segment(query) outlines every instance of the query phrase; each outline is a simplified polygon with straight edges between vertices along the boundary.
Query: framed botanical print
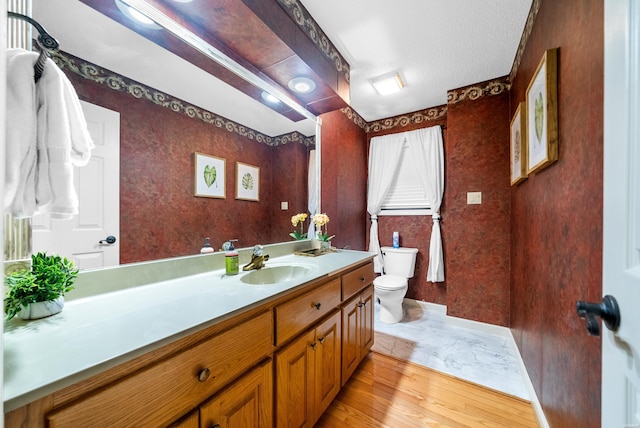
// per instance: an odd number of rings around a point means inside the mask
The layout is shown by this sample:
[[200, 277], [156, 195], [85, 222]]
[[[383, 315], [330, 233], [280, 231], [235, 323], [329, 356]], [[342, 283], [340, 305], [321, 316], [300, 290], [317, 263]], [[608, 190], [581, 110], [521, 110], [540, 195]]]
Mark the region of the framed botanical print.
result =
[[510, 159], [511, 181], [511, 185], [517, 184], [525, 180], [528, 175], [527, 166], [527, 128], [526, 102], [520, 102], [510, 123]]
[[194, 180], [195, 196], [217, 198], [226, 198], [225, 185], [225, 159], [196, 152], [194, 155]]
[[527, 121], [528, 173], [537, 172], [558, 160], [557, 78], [557, 61], [558, 49], [550, 49], [545, 52], [530, 82], [526, 93]]
[[236, 162], [236, 199], [239, 199], [253, 201], [259, 201], [259, 174], [260, 170], [259, 167], [246, 164], [240, 162]]

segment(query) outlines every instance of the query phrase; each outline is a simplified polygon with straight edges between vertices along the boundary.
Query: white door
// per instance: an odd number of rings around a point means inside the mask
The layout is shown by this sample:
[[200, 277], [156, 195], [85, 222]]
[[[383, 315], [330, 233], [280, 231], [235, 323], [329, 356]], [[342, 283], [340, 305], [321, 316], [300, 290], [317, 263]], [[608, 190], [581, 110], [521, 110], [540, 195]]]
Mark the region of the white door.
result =
[[[73, 260], [78, 268], [85, 269], [119, 265], [119, 159], [120, 133], [120, 117], [118, 113], [96, 105], [82, 102], [82, 106], [95, 147], [88, 165], [79, 168], [74, 166], [74, 181], [79, 200], [79, 213], [68, 220], [51, 220], [47, 214], [34, 216], [32, 221], [33, 233], [33, 254], [42, 251], [59, 254]], [[117, 240], [112, 244], [105, 242], [109, 235]]]
[[603, 295], [613, 295], [619, 304], [621, 323], [616, 333], [603, 327], [602, 394], [602, 427], [640, 427], [640, 2], [636, 0], [605, 0], [605, 55], [604, 156]]

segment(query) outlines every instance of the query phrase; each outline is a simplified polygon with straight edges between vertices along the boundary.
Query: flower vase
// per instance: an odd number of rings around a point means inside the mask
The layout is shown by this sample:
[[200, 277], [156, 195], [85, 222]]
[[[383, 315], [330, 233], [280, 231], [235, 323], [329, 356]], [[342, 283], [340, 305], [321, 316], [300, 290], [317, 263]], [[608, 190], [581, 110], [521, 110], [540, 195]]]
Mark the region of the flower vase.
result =
[[321, 250], [324, 251], [328, 251], [331, 247], [331, 245], [329, 241], [320, 241], [321, 246]]

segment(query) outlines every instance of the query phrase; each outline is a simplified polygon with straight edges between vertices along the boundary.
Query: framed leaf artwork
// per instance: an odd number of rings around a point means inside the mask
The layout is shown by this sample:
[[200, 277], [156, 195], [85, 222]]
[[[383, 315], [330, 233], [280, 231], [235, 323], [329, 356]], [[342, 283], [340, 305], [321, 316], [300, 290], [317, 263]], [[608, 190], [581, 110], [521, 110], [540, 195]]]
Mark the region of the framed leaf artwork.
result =
[[510, 124], [510, 147], [511, 185], [518, 184], [527, 178], [527, 151], [526, 140], [527, 136], [526, 119], [526, 102], [520, 102]]
[[527, 155], [528, 173], [538, 172], [558, 159], [558, 132], [557, 79], [557, 63], [558, 49], [550, 49], [545, 52], [530, 82], [526, 92], [527, 128]]
[[240, 162], [236, 162], [236, 199], [255, 201], [259, 201], [259, 174], [260, 170], [259, 167], [246, 164]]
[[196, 152], [194, 155], [195, 172], [194, 173], [195, 196], [217, 198], [226, 198], [225, 185], [225, 159]]

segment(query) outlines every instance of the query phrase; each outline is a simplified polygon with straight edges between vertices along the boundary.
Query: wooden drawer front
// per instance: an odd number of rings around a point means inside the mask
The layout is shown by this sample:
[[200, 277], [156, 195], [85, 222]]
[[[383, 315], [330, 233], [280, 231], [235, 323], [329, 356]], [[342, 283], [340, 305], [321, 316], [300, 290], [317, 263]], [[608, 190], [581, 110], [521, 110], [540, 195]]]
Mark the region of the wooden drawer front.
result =
[[[117, 427], [166, 425], [199, 404], [273, 351], [273, 315], [269, 311], [236, 326], [194, 347], [130, 376], [68, 406], [47, 415], [49, 427]], [[209, 377], [202, 374], [205, 369], [209, 369]]]
[[255, 368], [204, 404], [200, 406], [200, 427], [226, 427], [269, 428], [273, 426], [273, 368], [271, 359], [267, 361], [260, 366]]
[[276, 307], [275, 311], [276, 321], [276, 334], [277, 346], [282, 344], [306, 328], [338, 306], [340, 303], [340, 279], [335, 279], [313, 290]]
[[342, 301], [346, 301], [366, 286], [372, 283], [376, 276], [373, 269], [373, 263], [368, 263], [368, 264], [342, 276]]

